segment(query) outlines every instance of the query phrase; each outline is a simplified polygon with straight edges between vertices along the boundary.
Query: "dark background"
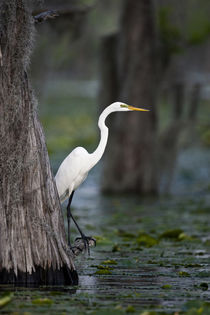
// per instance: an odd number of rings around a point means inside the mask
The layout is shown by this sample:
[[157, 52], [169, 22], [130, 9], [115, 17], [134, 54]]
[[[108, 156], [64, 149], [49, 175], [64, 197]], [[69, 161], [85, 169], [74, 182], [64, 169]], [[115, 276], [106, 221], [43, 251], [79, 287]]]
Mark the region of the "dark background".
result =
[[[144, 10], [144, 0], [141, 8], [137, 6], [139, 1], [102, 0], [98, 1], [50, 1], [35, 6], [34, 14], [46, 9], [56, 9], [61, 15], [36, 26], [35, 47], [31, 64], [31, 75], [38, 100], [40, 117], [45, 130], [47, 144], [54, 172], [64, 157], [76, 146], [84, 146], [90, 151], [94, 150], [98, 142], [97, 120], [100, 111], [112, 101], [121, 100], [141, 107], [150, 108], [155, 118], [145, 124], [145, 117], [138, 121], [131, 138], [126, 138], [134, 122], [120, 113], [114, 114], [114, 118], [108, 119], [107, 123], [111, 130], [105, 157], [98, 170], [104, 165], [106, 176], [102, 170], [101, 183], [104, 191], [119, 192], [134, 192], [139, 194], [156, 193], [170, 193], [195, 190], [206, 189], [209, 185], [209, 159], [210, 135], [209, 100], [210, 96], [209, 81], [210, 23], [209, 19], [210, 7], [209, 1], [202, 0], [174, 1], [154, 1]], [[116, 84], [115, 79], [107, 77], [106, 71], [114, 54], [112, 46], [107, 47], [107, 38], [117, 35], [122, 38], [121, 42], [127, 42], [126, 49], [121, 43], [117, 51], [116, 63], [125, 63], [118, 78], [119, 93], [112, 96]], [[145, 179], [130, 187], [128, 178], [132, 172], [125, 164], [130, 162], [126, 155], [126, 151], [140, 157], [134, 166]], [[133, 34], [140, 32], [143, 28], [142, 34], [136, 46], [129, 41]], [[119, 182], [113, 177], [123, 173], [124, 186], [118, 190]], [[129, 86], [135, 86], [135, 90], [143, 90], [136, 97], [129, 93]], [[139, 67], [141, 75], [129, 73], [132, 64], [134, 69]], [[153, 53], [151, 58], [144, 53], [146, 44]], [[129, 7], [129, 3], [136, 8], [136, 17]], [[132, 62], [126, 58], [125, 49], [129, 51]], [[145, 152], [145, 141], [151, 148]], [[147, 62], [149, 67], [142, 68]], [[148, 124], [154, 126], [148, 130]], [[150, 164], [144, 164], [149, 158]], [[152, 26], [154, 34], [149, 31]], [[117, 162], [112, 166], [114, 158]], [[148, 14], [148, 19], [142, 18]], [[154, 184], [144, 184], [150, 181]], [[114, 175], [110, 176], [109, 169]], [[136, 51], [132, 56], [132, 49]], [[144, 175], [142, 168], [146, 170]], [[114, 172], [119, 167], [119, 171]]]

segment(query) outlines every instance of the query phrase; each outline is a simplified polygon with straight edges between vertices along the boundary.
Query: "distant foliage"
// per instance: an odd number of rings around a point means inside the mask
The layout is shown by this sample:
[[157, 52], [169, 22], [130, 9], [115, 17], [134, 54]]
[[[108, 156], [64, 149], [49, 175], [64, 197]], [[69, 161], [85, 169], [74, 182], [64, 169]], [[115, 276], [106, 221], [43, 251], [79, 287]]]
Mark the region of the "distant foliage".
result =
[[172, 8], [168, 6], [163, 6], [165, 7], [161, 7], [158, 11], [158, 20], [159, 38], [162, 52], [161, 57], [162, 55], [162, 60], [164, 64], [167, 64], [169, 60], [171, 55], [174, 54], [182, 52], [182, 49], [180, 44], [182, 39], [181, 29], [180, 29], [173, 23], [171, 18]]
[[206, 13], [204, 9], [202, 12], [195, 12], [197, 13], [193, 15], [189, 23], [188, 29], [188, 33], [187, 42], [189, 45], [197, 45], [201, 44], [207, 40], [210, 36], [210, 22], [209, 17]]
[[186, 48], [190, 46], [199, 45], [207, 41], [210, 36], [210, 22], [209, 18], [210, 4], [206, 3], [205, 7], [202, 4], [199, 8], [199, 2], [196, 0], [194, 4], [190, 2], [190, 3], [187, 7], [187, 12], [183, 11], [182, 14], [185, 17], [183, 23], [182, 23], [174, 18], [175, 13], [180, 14], [174, 6], [164, 6], [160, 7], [157, 11], [157, 22], [158, 27], [159, 39], [161, 50], [161, 56], [163, 65], [167, 65], [169, 63], [171, 55], [178, 54], [184, 52]]

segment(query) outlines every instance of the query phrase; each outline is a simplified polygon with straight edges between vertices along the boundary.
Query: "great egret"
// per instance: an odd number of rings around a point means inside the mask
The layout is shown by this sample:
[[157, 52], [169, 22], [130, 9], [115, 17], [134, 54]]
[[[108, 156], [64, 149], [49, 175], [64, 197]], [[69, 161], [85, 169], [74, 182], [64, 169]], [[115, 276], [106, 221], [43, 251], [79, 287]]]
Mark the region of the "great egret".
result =
[[89, 171], [96, 165], [101, 158], [104, 152], [107, 143], [108, 137], [108, 129], [105, 123], [106, 118], [110, 113], [120, 111], [148, 111], [148, 110], [131, 106], [121, 102], [115, 102], [110, 105], [104, 109], [99, 118], [98, 122], [98, 126], [100, 130], [101, 136], [99, 144], [95, 151], [93, 153], [89, 153], [82, 147], [76, 147], [64, 160], [60, 166], [55, 177], [58, 192], [61, 204], [68, 198], [69, 198], [67, 209], [68, 233], [68, 244], [71, 249], [70, 234], [70, 217], [73, 220], [83, 240], [86, 248], [89, 243], [90, 237], [86, 237], [79, 227], [72, 214], [70, 210], [70, 207], [74, 193], [81, 183], [83, 183], [87, 176]]

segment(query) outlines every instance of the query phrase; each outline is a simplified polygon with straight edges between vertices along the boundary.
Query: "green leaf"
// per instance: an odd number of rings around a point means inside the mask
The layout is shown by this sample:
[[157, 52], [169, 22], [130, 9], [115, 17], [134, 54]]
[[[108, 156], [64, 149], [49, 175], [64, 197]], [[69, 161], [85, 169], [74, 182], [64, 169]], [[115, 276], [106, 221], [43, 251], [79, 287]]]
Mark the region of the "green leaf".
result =
[[13, 297], [13, 294], [11, 293], [1, 298], [0, 299], [0, 308], [2, 308], [3, 307], [11, 301]]
[[108, 265], [110, 264], [111, 265], [117, 265], [117, 262], [114, 260], [106, 260], [100, 263], [105, 265], [109, 264]]
[[136, 241], [139, 246], [148, 247], [148, 248], [158, 244], [158, 240], [145, 233], [140, 233]]
[[168, 284], [164, 285], [161, 287], [164, 289], [168, 289], [172, 288], [172, 285]]
[[48, 298], [40, 298], [32, 300], [32, 304], [39, 305], [49, 305], [53, 304], [53, 300], [52, 300]]
[[117, 231], [117, 235], [124, 238], [131, 239], [135, 238], [137, 236], [133, 233], [132, 233], [125, 231], [121, 229], [120, 229], [118, 230]]
[[112, 252], [117, 252], [121, 251], [121, 247], [117, 244], [115, 244], [112, 248]]
[[178, 241], [180, 234], [183, 234], [183, 230], [179, 229], [171, 229], [173, 230], [168, 230], [162, 233], [159, 237], [160, 239], [165, 238], [177, 239]]
[[97, 265], [97, 269], [104, 270], [112, 270], [114, 269], [109, 266]]
[[100, 275], [110, 275], [113, 273], [109, 270], [105, 269], [101, 269], [97, 271], [96, 270], [95, 274]]
[[178, 276], [185, 277], [190, 277], [190, 274], [189, 273], [184, 271], [180, 271], [178, 274], [180, 275]]
[[135, 312], [135, 308], [131, 305], [128, 305], [126, 309], [126, 312], [129, 313], [134, 313]]

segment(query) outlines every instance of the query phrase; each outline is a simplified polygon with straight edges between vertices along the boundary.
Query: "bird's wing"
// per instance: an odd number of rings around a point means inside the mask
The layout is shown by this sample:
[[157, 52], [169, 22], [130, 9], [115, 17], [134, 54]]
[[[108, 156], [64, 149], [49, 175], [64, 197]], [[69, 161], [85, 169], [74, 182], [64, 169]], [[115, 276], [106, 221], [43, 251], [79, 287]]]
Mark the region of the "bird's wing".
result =
[[61, 205], [69, 196], [69, 190], [68, 189], [60, 196], [59, 197]]
[[83, 182], [87, 175], [87, 165], [89, 153], [83, 148], [81, 147], [77, 147], [66, 157], [60, 166], [55, 177], [57, 187], [59, 195], [61, 202], [63, 202], [71, 193], [74, 190]]

